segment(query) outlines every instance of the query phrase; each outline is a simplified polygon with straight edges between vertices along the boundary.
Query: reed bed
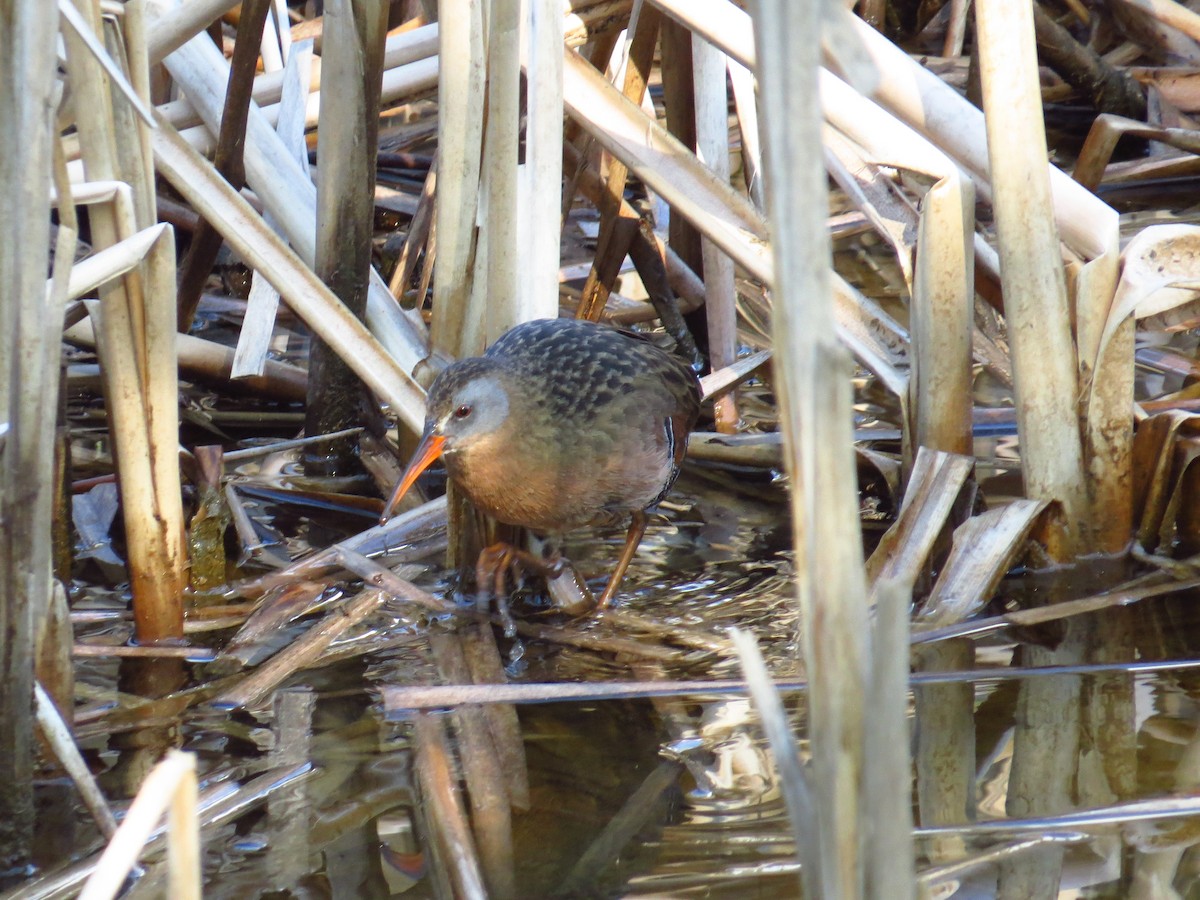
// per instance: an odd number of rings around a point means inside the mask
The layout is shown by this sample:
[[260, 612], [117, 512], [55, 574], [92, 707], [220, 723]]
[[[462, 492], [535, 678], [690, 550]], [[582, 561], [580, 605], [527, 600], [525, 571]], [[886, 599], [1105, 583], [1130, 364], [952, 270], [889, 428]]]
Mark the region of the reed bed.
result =
[[[1101, 197], [1164, 177], [1196, 178], [1200, 18], [1173, 0], [1113, 0], [1093, 6], [952, 0], [933, 16], [908, 4], [625, 0], [332, 1], [315, 4], [72, 0], [56, 7], [16, 1], [0, 50], [0, 121], [0, 587], [0, 866], [9, 897], [116, 896], [128, 879], [176, 898], [200, 896], [205, 842], [251, 810], [266, 807], [268, 890], [299, 890], [314, 854], [406, 804], [421, 871], [404, 875], [444, 897], [531, 897], [521, 826], [539, 802], [522, 704], [649, 701], [663, 752], [546, 890], [636, 892], [677, 881], [606, 883], [682, 783], [720, 796], [737, 777], [762, 779], [791, 822], [777, 877], [810, 898], [943, 896], [965, 882], [1001, 898], [1057, 897], [1081, 846], [1107, 848], [1120, 896], [1177, 897], [1194, 844], [1195, 737], [1168, 787], [1186, 796], [1144, 795], [1137, 677], [1191, 671], [1191, 655], [1157, 657], [1131, 631], [1131, 611], [1198, 588], [1197, 363], [1189, 332], [1200, 324], [1200, 231], [1187, 214], [1124, 217]], [[642, 328], [702, 368], [707, 424], [691, 438], [690, 463], [785, 476], [792, 538], [786, 615], [749, 621], [661, 616], [632, 605], [578, 618], [582, 578], [569, 566], [548, 585], [557, 616], [527, 618], [427, 589], [431, 557], [470, 579], [480, 549], [501, 533], [454, 490], [370, 527], [424, 424], [426, 386], [450, 360], [477, 355], [516, 323], [561, 314]], [[413, 659], [412, 683], [377, 683], [380, 768], [402, 768], [326, 816], [311, 812], [346, 780], [309, 762], [321, 752], [310, 675], [386, 651]], [[75, 785], [97, 833], [53, 866], [35, 856], [34, 774], [63, 771]], [[185, 715], [254, 719], [271, 749], [252, 772], [176, 749]], [[621, 683], [514, 676], [529, 645], [606, 661]], [[72, 666], [122, 659], [117, 705], [92, 705]], [[1062, 100], [1089, 110], [1075, 160], [1046, 137]], [[985, 686], [1008, 684], [1012, 738], [984, 745]], [[272, 533], [261, 504], [311, 509], [301, 536]], [[88, 580], [128, 584], [129, 608], [83, 604]], [[127, 750], [131, 763], [93, 779], [98, 739]], [[980, 441], [998, 423], [1017, 439], [1018, 457], [998, 460]], [[876, 485], [884, 525], [864, 544], [864, 481]], [[1017, 566], [1037, 585], [1020, 604], [996, 601]], [[977, 667], [1003, 633], [1015, 644], [1005, 667]], [[856, 253], [891, 279], [885, 290], [841, 261]], [[1004, 757], [1000, 806], [978, 776]], [[80, 412], [82, 394], [103, 401], [100, 430]], [[865, 427], [866, 408], [882, 409], [892, 435]], [[195, 381], [211, 385], [221, 403], [195, 401]], [[104, 795], [120, 774], [130, 807]], [[1021, 476], [1015, 491], [996, 484], [1005, 467]], [[249, 422], [261, 440], [236, 447]]]

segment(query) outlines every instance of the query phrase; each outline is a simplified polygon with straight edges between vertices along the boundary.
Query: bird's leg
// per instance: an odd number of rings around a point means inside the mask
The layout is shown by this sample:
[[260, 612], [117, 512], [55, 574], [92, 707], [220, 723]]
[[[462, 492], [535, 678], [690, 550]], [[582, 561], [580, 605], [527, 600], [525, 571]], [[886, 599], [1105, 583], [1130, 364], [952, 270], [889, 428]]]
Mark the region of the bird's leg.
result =
[[633, 513], [631, 522], [627, 533], [625, 546], [606, 587], [600, 597], [596, 609], [604, 609], [610, 604], [630, 564], [647, 527], [647, 517], [644, 511], [638, 510]]
[[506, 635], [511, 622], [507, 606], [507, 573], [511, 569], [523, 568], [541, 575], [548, 580], [561, 576], [567, 564], [561, 556], [548, 560], [504, 542], [497, 542], [483, 549], [478, 558], [476, 568], [477, 604], [482, 608], [486, 608], [490, 593], [496, 600], [501, 617], [504, 621]]
[[506, 586], [506, 573], [515, 563], [516, 548], [506, 543], [498, 542], [481, 550], [476, 563], [476, 606], [482, 612], [486, 612], [490, 597], [495, 597], [499, 616], [506, 636], [515, 635], [515, 626], [508, 608]]

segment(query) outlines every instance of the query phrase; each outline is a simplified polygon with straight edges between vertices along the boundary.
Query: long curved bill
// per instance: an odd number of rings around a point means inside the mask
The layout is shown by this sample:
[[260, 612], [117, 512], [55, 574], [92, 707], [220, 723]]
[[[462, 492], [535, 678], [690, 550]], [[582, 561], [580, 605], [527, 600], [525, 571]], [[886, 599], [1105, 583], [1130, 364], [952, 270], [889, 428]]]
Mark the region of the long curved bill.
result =
[[421, 473], [440, 456], [446, 439], [444, 436], [430, 433], [424, 436], [416, 449], [408, 466], [395, 488], [380, 518], [381, 526], [390, 519], [396, 506]]

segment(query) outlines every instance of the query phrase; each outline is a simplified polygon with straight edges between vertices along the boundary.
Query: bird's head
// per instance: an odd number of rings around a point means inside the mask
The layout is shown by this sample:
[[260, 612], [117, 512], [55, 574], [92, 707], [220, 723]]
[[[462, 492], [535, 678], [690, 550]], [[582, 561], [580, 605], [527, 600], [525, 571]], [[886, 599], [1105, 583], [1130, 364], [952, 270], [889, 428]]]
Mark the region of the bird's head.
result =
[[446, 368], [431, 385], [426, 399], [427, 415], [422, 438], [405, 472], [398, 483], [381, 517], [381, 524], [389, 519], [395, 507], [420, 474], [439, 457], [470, 453], [474, 449], [479, 449], [496, 440], [510, 413], [510, 397], [501, 371], [492, 360], [482, 357], [459, 361]]

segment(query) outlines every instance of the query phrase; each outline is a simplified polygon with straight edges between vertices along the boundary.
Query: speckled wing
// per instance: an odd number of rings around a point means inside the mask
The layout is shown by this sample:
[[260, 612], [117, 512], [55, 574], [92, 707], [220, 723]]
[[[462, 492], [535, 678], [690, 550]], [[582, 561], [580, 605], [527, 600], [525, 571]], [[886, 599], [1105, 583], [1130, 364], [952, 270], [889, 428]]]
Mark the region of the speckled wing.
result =
[[638, 336], [580, 320], [559, 319], [529, 322], [504, 334], [485, 354], [525, 378], [544, 378], [547, 370], [555, 373], [539, 399], [551, 419], [593, 428], [609, 409], [643, 410], [676, 419], [685, 436], [699, 415], [700, 393], [698, 378], [685, 362]]
[[[700, 382], [687, 364], [641, 337], [588, 322], [562, 319], [526, 323], [505, 334], [486, 354], [522, 382], [540, 381], [540, 389], [527, 398], [537, 411], [525, 417], [528, 427], [518, 440], [525, 445], [526, 458], [542, 458], [549, 469], [543, 473], [561, 485], [564, 499], [577, 492], [587, 494], [589, 506], [612, 513], [649, 507], [659, 502], [673, 484], [700, 407]], [[554, 454], [539, 454], [531, 446], [555, 440], [567, 443]]]

